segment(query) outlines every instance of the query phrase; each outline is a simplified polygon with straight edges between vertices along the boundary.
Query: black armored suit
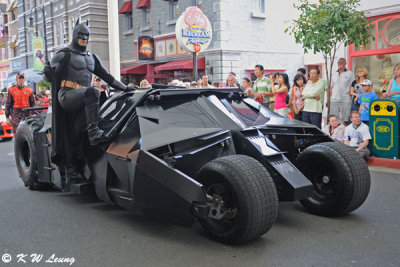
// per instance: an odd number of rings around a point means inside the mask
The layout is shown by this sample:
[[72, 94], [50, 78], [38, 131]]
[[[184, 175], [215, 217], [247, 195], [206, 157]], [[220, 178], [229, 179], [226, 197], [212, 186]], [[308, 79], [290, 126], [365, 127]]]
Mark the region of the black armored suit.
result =
[[66, 175], [70, 180], [83, 178], [77, 169], [75, 160], [77, 152], [78, 141], [81, 137], [82, 127], [79, 127], [78, 122], [80, 117], [85, 114], [89, 140], [92, 145], [96, 145], [106, 140], [103, 131], [98, 128], [99, 99], [100, 95], [99, 88], [91, 86], [92, 73], [102, 79], [112, 87], [118, 90], [126, 90], [127, 86], [116, 80], [105, 68], [98, 57], [86, 50], [87, 44], [89, 37], [89, 30], [86, 24], [79, 24], [77, 23], [73, 31], [73, 37], [72, 41], [68, 47], [61, 50], [52, 58], [51, 63], [46, 65], [44, 72], [47, 79], [53, 82], [52, 91], [53, 98], [52, 107], [53, 111], [52, 132], [53, 145], [52, 146], [52, 160], [57, 164], [63, 162], [66, 167]]

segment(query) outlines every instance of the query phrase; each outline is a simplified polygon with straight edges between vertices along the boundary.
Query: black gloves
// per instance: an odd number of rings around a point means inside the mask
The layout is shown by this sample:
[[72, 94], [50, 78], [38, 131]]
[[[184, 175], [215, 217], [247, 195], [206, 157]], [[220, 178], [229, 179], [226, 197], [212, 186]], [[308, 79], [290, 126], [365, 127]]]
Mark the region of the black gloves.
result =
[[47, 61], [44, 67], [43, 72], [44, 77], [46, 81], [50, 82], [54, 81], [55, 73], [51, 66], [49, 61]]
[[137, 89], [137, 87], [135, 86], [127, 86], [119, 81], [115, 79], [114, 79], [112, 83], [110, 84], [108, 84], [116, 90], [119, 91], [126, 91], [124, 92], [129, 91], [127, 92], [132, 91], [133, 91]]
[[126, 91], [134, 91], [139, 88], [135, 86], [127, 86], [126, 89]]

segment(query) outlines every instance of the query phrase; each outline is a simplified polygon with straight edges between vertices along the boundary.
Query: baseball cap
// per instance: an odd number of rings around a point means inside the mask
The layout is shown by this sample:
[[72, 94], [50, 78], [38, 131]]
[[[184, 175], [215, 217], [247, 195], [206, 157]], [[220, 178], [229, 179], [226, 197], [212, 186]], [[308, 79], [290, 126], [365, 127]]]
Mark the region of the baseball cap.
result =
[[95, 77], [94, 80], [96, 81], [100, 81], [102, 80], [98, 77]]
[[46, 90], [45, 93], [46, 95], [50, 95], [50, 93], [51, 95], [50, 90]]
[[198, 83], [196, 81], [192, 81], [191, 84], [193, 85]]
[[371, 85], [372, 86], [373, 85], [372, 81], [371, 81], [367, 79], [365, 81], [364, 79], [361, 83], [361, 85]]
[[24, 79], [25, 77], [24, 73], [20, 72], [16, 75], [16, 79], [20, 79], [18, 78]]

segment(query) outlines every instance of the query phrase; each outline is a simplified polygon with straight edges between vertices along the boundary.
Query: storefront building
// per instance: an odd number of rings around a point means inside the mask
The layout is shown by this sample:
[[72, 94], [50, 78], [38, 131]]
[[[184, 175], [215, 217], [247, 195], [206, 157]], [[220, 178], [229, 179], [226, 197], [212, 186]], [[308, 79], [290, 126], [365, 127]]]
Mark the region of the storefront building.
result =
[[370, 42], [366, 47], [354, 47], [352, 44], [349, 48], [349, 66], [351, 66], [353, 71], [355, 71], [357, 67], [365, 67], [369, 72], [369, 79], [373, 81], [374, 85], [374, 91], [378, 93], [382, 92], [382, 90], [386, 90], [389, 82], [394, 76], [393, 66], [398, 63], [400, 63], [400, 12], [395, 13], [385, 14], [384, 15], [368, 17], [369, 22], [370, 20], [369, 29], [370, 33], [374, 36], [375, 40]]
[[[139, 84], [140, 80], [145, 78], [152, 82], [160, 82], [165, 83], [174, 79], [185, 81], [193, 80], [192, 67], [193, 63], [191, 53], [185, 52], [177, 43], [175, 33], [175, 27], [178, 17], [190, 6], [198, 6], [211, 22], [213, 37], [208, 49], [199, 53], [197, 62], [199, 77], [203, 74], [207, 74], [211, 82], [225, 82], [229, 72], [235, 72], [238, 79], [246, 77], [254, 79], [254, 68], [257, 63], [263, 65], [266, 73], [278, 71], [288, 73], [290, 77], [293, 77], [297, 69], [304, 66], [304, 58], [302, 48], [294, 42], [293, 37], [284, 33], [285, 21], [295, 18], [296, 14], [291, 1], [237, 0], [171, 0], [167, 1], [135, 0], [119, 0], [119, 19], [120, 41], [121, 67], [122, 80], [126, 83]], [[138, 40], [140, 36], [152, 37], [154, 41], [154, 59], [143, 60], [139, 59], [138, 50]], [[286, 10], [284, 18], [277, 10]]]
[[[369, 78], [373, 83], [374, 90], [379, 96], [383, 90], [386, 90], [389, 82], [394, 74], [393, 67], [396, 63], [400, 63], [400, 5], [397, 1], [391, 0], [374, 1], [372, 0], [361, 0], [359, 10], [363, 11], [369, 22], [369, 31], [375, 39], [370, 41], [365, 47], [355, 47], [351, 45], [347, 47], [341, 47], [336, 55], [333, 71], [337, 71], [337, 60], [342, 57], [347, 60], [347, 68], [353, 71], [356, 78], [356, 69], [359, 67], [364, 67], [368, 70]], [[309, 53], [305, 55], [304, 62], [306, 69], [316, 66], [321, 70], [321, 74], [325, 79], [325, 69], [323, 57], [319, 54], [315, 55]]]
[[[193, 79], [193, 64], [192, 55], [184, 50], [179, 46], [174, 33], [166, 36], [154, 38], [154, 43], [148, 48], [154, 50], [154, 60], [138, 60], [138, 64], [125, 66], [121, 67], [121, 74], [125, 81], [130, 83], [139, 84], [141, 79], [146, 79], [152, 83], [166, 83], [174, 79], [179, 79], [185, 81], [189, 81]], [[205, 74], [205, 56], [197, 58], [197, 64], [199, 75]], [[133, 41], [133, 48], [136, 53], [135, 57], [139, 59], [140, 45], [137, 41]]]

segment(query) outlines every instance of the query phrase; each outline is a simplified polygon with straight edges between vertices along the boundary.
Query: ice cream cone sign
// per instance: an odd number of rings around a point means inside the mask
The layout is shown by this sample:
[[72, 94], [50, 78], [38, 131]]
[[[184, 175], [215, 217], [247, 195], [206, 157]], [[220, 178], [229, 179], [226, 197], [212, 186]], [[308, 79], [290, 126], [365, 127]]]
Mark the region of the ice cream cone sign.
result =
[[195, 52], [196, 54], [207, 49], [212, 39], [212, 30], [210, 22], [201, 9], [195, 6], [189, 6], [185, 11], [178, 19], [176, 25], [175, 31], [177, 40], [180, 46], [185, 50], [192, 53]]

